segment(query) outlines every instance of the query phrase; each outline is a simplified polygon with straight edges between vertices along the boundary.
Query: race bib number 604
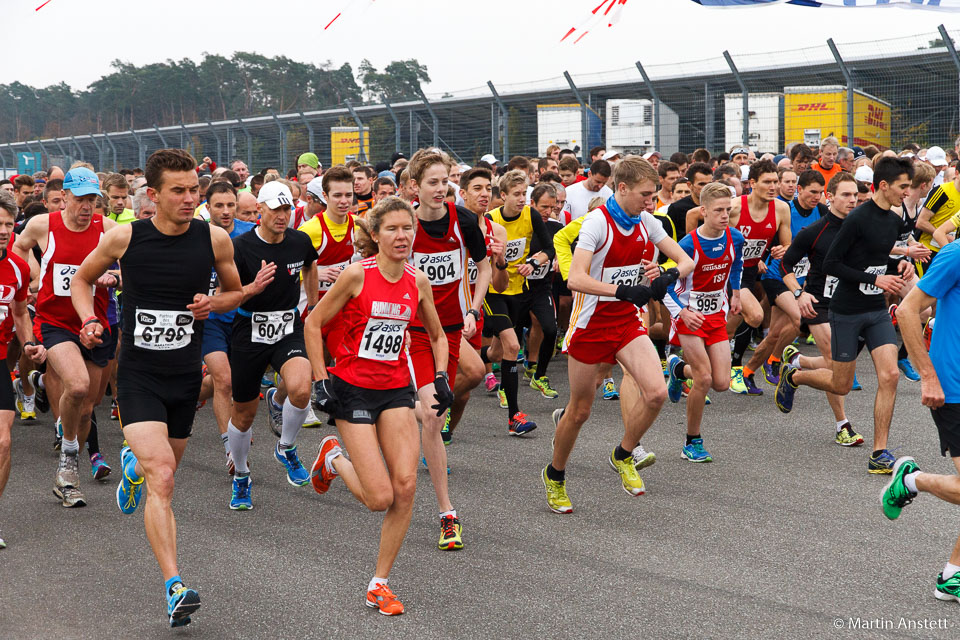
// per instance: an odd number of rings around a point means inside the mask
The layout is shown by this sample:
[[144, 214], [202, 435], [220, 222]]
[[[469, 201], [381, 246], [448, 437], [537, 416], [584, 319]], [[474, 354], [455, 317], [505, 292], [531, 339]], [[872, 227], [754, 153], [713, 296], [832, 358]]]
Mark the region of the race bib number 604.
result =
[[179, 349], [188, 346], [193, 334], [194, 319], [192, 313], [169, 310], [154, 310], [137, 308], [135, 316], [134, 346], [155, 351], [166, 351]]

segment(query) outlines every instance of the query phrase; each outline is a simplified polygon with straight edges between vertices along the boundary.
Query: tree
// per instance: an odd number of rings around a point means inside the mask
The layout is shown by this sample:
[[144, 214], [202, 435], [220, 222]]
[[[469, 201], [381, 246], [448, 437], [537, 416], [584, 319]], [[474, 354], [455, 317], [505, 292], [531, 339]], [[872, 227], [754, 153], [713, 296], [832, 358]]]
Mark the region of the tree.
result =
[[392, 62], [385, 67], [383, 72], [378, 72], [369, 60], [365, 59], [360, 64], [360, 78], [363, 85], [365, 94], [370, 101], [395, 101], [408, 100], [417, 98], [421, 83], [430, 81], [426, 66], [420, 64], [414, 59]]

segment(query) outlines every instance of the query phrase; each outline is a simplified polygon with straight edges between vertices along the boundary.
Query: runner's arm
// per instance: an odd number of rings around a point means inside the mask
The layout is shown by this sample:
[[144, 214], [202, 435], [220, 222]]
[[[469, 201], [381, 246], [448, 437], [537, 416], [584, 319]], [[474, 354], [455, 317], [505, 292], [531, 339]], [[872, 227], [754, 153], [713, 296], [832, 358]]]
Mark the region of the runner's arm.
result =
[[542, 250], [531, 257], [537, 260], [538, 264], [542, 265], [547, 263], [555, 257], [556, 253], [551, 237], [541, 216], [535, 209], [531, 208], [531, 218], [533, 234], [537, 239]]
[[32, 248], [39, 245], [40, 239], [47, 235], [49, 228], [49, 214], [43, 214], [32, 217], [27, 223], [23, 230], [16, 238], [13, 248], [13, 252], [27, 262], [29, 258], [32, 253]]
[[308, 315], [304, 325], [304, 335], [307, 352], [313, 372], [314, 380], [322, 380], [328, 378], [325, 362], [322, 328], [334, 318], [348, 301], [358, 295], [362, 289], [364, 280], [362, 263], [353, 263], [342, 271], [340, 275], [312, 312]]
[[685, 277], [694, 269], [694, 264], [692, 259], [676, 241], [668, 236], [656, 243], [657, 248], [671, 260], [675, 263], [678, 270], [680, 279]]
[[94, 316], [94, 284], [105, 271], [125, 253], [130, 241], [132, 230], [130, 225], [115, 226], [103, 236], [99, 244], [82, 262], [72, 280], [70, 285], [72, 302], [77, 314], [82, 322]]
[[768, 246], [768, 251], [774, 259], [780, 258], [792, 242], [791, 216], [790, 207], [787, 203], [779, 200], [775, 200], [775, 209], [778, 227], [777, 234], [777, 239], [780, 246]]
[[695, 206], [687, 211], [685, 221], [685, 233], [690, 234], [699, 226], [702, 221], [702, 206]]
[[934, 212], [924, 206], [918, 216], [916, 224], [916, 229], [933, 235], [937, 230], [931, 223], [931, 219], [934, 214]]
[[741, 280], [743, 268], [743, 257], [742, 257], [744, 241], [744, 237], [739, 231], [735, 229], [731, 231], [731, 236], [733, 240], [734, 248], [734, 260], [731, 266], [729, 281], [731, 290], [739, 292], [741, 286]]
[[564, 280], [568, 280], [573, 258], [573, 254], [572, 245], [579, 235], [583, 222], [584, 218], [583, 216], [572, 221], [561, 229], [554, 235], [553, 244], [558, 262], [561, 276]]
[[[804, 256], [808, 255], [814, 239], [816, 237], [814, 231], [819, 232], [822, 226], [818, 223], [814, 223], [801, 230], [789, 245], [781, 260], [779, 267], [781, 276], [785, 283], [791, 291], [801, 288], [793, 274], [793, 270], [796, 265]], [[790, 286], [787, 281], [787, 276], [791, 276], [791, 282], [795, 283], [796, 287]]]
[[234, 246], [227, 232], [218, 227], [210, 225], [211, 238], [214, 254], [214, 267], [217, 272], [220, 285], [218, 293], [210, 298], [210, 312], [225, 313], [237, 308], [241, 303], [242, 295], [242, 288], [240, 278], [234, 260]]
[[319, 287], [317, 261], [313, 260], [303, 267], [301, 271], [303, 286], [306, 293], [308, 308], [312, 308], [316, 306], [319, 296]]
[[897, 307], [896, 315], [904, 345], [910, 358], [921, 378], [921, 401], [926, 406], [936, 408], [944, 404], [944, 394], [936, 371], [929, 356], [922, 334], [921, 312], [936, 302], [936, 298], [926, 293], [920, 286], [926, 279], [925, 277], [918, 285], [914, 287]]
[[419, 292], [419, 304], [417, 314], [429, 336], [435, 364], [435, 372], [447, 372], [449, 356], [449, 347], [447, 339], [437, 313], [430, 283], [426, 275], [421, 271], [417, 271], [416, 279]]
[[825, 274], [837, 276], [841, 280], [852, 281], [867, 284], [876, 285], [877, 275], [856, 269], [846, 265], [843, 261], [851, 247], [860, 237], [868, 237], [872, 230], [863, 228], [863, 217], [858, 217], [854, 215], [849, 215], [841, 226], [833, 242], [826, 255], [822, 267]]
[[940, 247], [946, 247], [951, 241], [948, 234], [954, 233], [956, 230], [960, 221], [960, 215], [954, 215], [935, 229], [932, 235], [934, 241], [940, 245]]

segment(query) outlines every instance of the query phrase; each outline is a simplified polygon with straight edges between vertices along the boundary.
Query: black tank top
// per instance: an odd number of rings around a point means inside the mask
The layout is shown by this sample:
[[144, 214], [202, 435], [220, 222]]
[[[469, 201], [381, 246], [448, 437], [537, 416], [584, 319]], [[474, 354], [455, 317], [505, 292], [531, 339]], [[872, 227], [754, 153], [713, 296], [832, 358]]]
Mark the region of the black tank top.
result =
[[194, 218], [185, 234], [173, 236], [164, 235], [149, 219], [131, 222], [132, 233], [128, 248], [120, 260], [123, 282], [122, 336], [121, 363], [126, 367], [160, 373], [182, 373], [200, 370], [203, 321], [195, 321], [187, 308], [197, 293], [207, 293], [211, 270], [215, 262], [209, 225], [205, 222]]

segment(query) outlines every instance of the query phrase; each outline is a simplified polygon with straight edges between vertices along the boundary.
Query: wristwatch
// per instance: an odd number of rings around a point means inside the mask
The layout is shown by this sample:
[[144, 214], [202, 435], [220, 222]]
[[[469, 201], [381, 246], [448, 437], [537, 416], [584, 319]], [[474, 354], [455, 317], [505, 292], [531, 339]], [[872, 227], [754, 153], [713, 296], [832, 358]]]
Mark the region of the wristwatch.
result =
[[793, 290], [794, 299], [798, 299], [803, 292], [803, 288], [801, 288], [794, 291]]
[[472, 309], [468, 309], [465, 315], [472, 315], [475, 319], [475, 320], [479, 321], [481, 317], [480, 312], [475, 309], [471, 308]]

